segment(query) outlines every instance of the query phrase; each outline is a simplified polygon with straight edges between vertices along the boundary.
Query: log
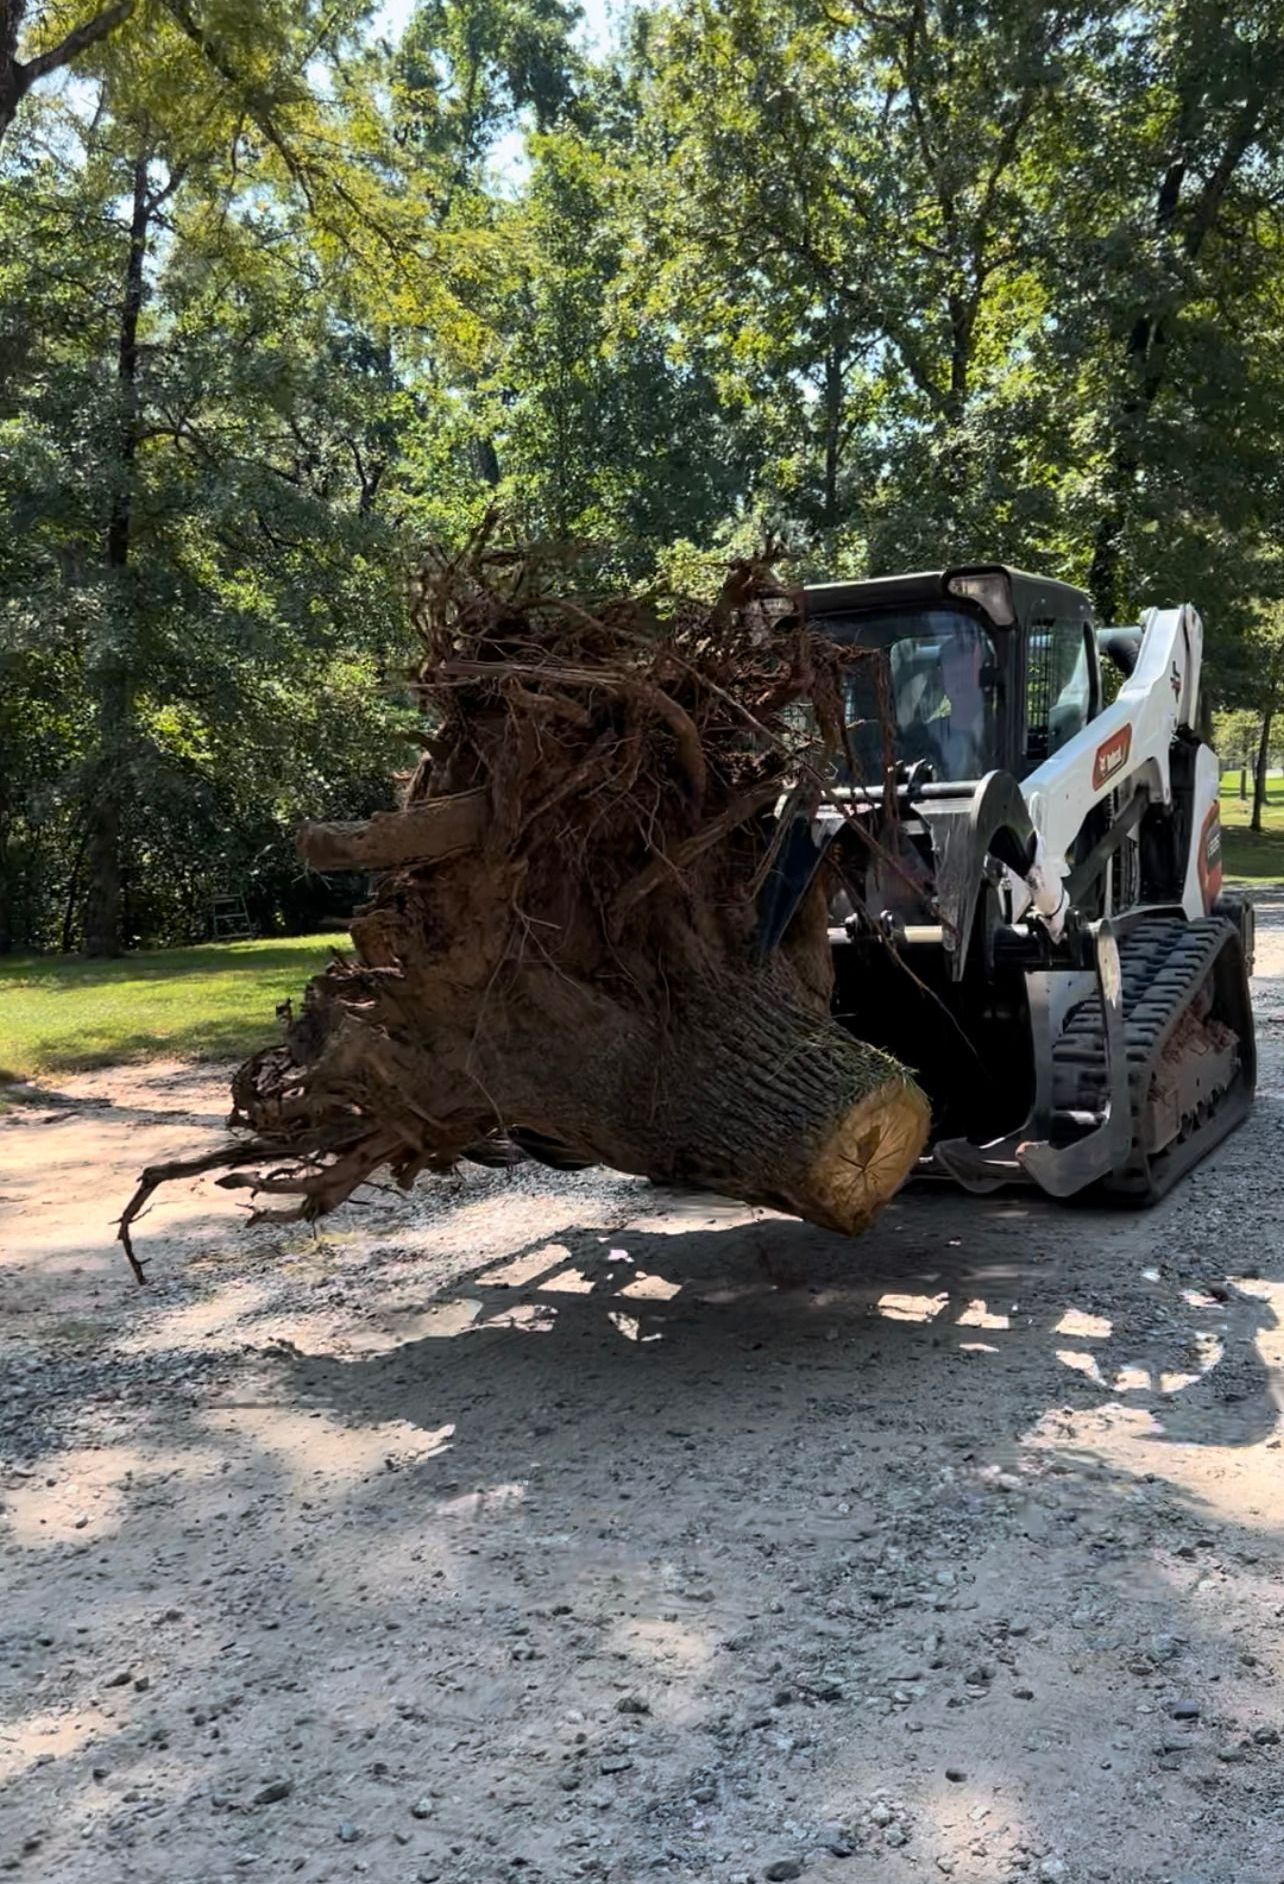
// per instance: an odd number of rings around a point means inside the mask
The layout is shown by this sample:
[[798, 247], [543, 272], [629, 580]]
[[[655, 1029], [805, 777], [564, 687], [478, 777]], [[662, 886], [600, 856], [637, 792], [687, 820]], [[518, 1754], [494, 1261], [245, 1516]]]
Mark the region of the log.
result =
[[487, 807], [485, 791], [474, 791], [412, 805], [399, 811], [379, 813], [367, 821], [317, 822], [305, 824], [297, 834], [296, 845], [303, 859], [318, 871], [375, 871], [437, 860], [478, 845], [486, 829]]
[[[839, 852], [819, 867], [779, 941], [762, 943], [756, 898], [778, 852], [777, 804], [809, 816], [830, 761], [843, 753], [845, 665], [860, 656], [809, 633], [797, 598], [760, 562], [734, 565], [718, 599], [585, 597], [550, 583], [543, 560], [491, 556], [483, 540], [464, 559], [440, 559], [425, 573], [417, 618], [426, 648], [418, 683], [432, 742], [401, 809], [358, 824], [310, 824], [299, 846], [314, 867], [375, 872], [371, 900], [352, 921], [353, 952], [312, 981], [282, 1043], [250, 1059], [233, 1078], [235, 1140], [192, 1169], [222, 1165], [273, 1205], [259, 1215], [317, 1218], [382, 1168], [405, 1186], [513, 1133], [658, 1181], [709, 1188], [853, 1235], [866, 1226], [911, 1172], [929, 1133], [929, 1106], [908, 1071], [834, 1020], [827, 909]], [[131, 1223], [170, 1168], [146, 1174], [120, 1228], [132, 1262]]]

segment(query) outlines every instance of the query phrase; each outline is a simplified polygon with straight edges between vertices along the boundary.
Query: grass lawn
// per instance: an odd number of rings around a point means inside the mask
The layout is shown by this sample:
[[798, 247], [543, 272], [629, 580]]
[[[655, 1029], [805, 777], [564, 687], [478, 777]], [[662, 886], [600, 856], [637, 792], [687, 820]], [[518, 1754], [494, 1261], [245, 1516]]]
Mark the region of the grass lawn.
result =
[[1226, 883], [1252, 886], [1284, 883], [1284, 781], [1274, 779], [1269, 782], [1261, 833], [1253, 833], [1248, 828], [1252, 798], [1243, 803], [1239, 798], [1237, 782], [1224, 786], [1221, 797], [1221, 817], [1223, 829], [1223, 862]]
[[331, 945], [347, 943], [345, 934], [205, 945], [186, 949], [148, 951], [106, 962], [71, 957], [0, 958], [0, 1076], [20, 1077], [161, 1057], [220, 1059], [241, 1057], [279, 1037], [275, 1006], [289, 996], [297, 1003], [308, 978], [324, 967]]

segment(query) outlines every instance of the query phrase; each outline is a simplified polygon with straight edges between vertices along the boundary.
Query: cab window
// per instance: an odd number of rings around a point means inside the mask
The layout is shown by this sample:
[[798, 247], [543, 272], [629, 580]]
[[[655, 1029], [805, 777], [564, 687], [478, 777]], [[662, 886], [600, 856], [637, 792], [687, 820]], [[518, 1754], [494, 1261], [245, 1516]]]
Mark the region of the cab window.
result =
[[888, 719], [895, 761], [925, 778], [951, 782], [977, 780], [997, 764], [998, 676], [993, 640], [975, 616], [958, 608], [919, 608], [825, 617], [822, 631], [836, 640], [868, 649], [870, 659], [853, 661], [845, 676], [845, 704], [848, 733], [864, 782], [881, 780], [884, 768], [884, 715]]
[[1049, 619], [1031, 621], [1028, 639], [1027, 682], [1027, 759], [1035, 765], [1057, 751], [1084, 728], [1093, 712], [1092, 677], [1085, 626], [1082, 620]]

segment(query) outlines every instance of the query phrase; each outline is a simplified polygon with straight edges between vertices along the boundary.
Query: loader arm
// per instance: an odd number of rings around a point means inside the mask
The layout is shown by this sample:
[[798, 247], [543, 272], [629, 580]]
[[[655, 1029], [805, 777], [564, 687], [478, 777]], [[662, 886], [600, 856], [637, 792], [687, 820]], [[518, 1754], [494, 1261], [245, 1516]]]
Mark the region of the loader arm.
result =
[[[1189, 605], [1150, 610], [1145, 618], [1136, 664], [1112, 703], [1087, 722], [1081, 731], [1021, 781], [1031, 823], [1040, 840], [1043, 867], [1058, 881], [1071, 878], [1071, 852], [1093, 807], [1111, 798], [1117, 808], [1111, 828], [1117, 843], [1129, 836], [1124, 824], [1129, 803], [1143, 791], [1150, 806], [1171, 809], [1173, 804], [1172, 753], [1179, 730], [1193, 734], [1197, 720], [1203, 633], [1198, 613]], [[1207, 912], [1197, 876], [1182, 883], [1181, 904], [1192, 918]], [[1210, 753], [1199, 797], [1203, 811], [1216, 802], [1216, 765]]]

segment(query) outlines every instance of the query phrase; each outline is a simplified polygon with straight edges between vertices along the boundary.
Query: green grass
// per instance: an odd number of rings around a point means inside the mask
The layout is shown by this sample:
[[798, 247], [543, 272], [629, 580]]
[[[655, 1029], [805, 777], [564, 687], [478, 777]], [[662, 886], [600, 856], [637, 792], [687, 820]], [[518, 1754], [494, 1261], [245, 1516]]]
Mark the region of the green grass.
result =
[[188, 949], [147, 951], [109, 962], [57, 956], [0, 959], [0, 1076], [21, 1077], [163, 1057], [212, 1060], [242, 1057], [280, 1036], [274, 1008], [288, 996], [297, 1003], [307, 980], [324, 966], [331, 944], [346, 942], [346, 936], [314, 936], [207, 945]]
[[1243, 802], [1239, 799], [1237, 780], [1223, 786], [1221, 797], [1221, 817], [1223, 829], [1223, 865], [1226, 883], [1254, 886], [1284, 883], [1284, 782], [1277, 779], [1270, 782], [1263, 812], [1263, 830], [1257, 834], [1248, 829], [1252, 799]]

